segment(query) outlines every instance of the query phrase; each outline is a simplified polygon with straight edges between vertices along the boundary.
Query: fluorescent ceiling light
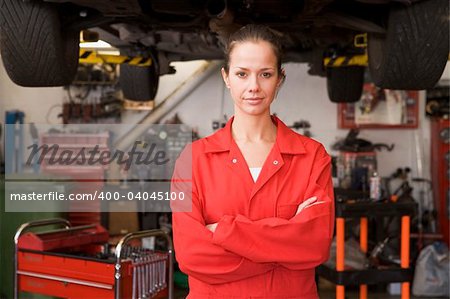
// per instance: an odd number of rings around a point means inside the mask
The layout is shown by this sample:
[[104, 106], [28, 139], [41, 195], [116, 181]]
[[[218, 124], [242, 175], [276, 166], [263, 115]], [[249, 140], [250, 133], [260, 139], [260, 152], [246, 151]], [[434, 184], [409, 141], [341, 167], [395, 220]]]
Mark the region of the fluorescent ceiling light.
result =
[[100, 54], [111, 55], [120, 55], [120, 51], [116, 48], [112, 46], [108, 43], [104, 41], [100, 40], [96, 41], [98, 42], [80, 42], [80, 47], [81, 49], [95, 51]]
[[80, 47], [82, 48], [99, 49], [106, 49], [110, 48], [112, 50], [116, 50], [116, 49], [106, 42], [101, 40], [96, 41], [98, 42], [84, 42], [80, 43]]

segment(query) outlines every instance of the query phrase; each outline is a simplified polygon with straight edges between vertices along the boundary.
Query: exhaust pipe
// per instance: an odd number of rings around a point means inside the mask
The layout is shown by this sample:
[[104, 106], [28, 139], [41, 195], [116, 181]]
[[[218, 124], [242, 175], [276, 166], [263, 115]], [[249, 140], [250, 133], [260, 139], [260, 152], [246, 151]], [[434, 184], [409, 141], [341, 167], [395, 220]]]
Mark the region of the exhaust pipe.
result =
[[227, 1], [225, 0], [209, 0], [206, 6], [206, 10], [209, 16], [214, 18], [223, 19], [227, 13], [228, 9], [227, 8]]
[[234, 23], [234, 15], [232, 11], [228, 9], [227, 0], [210, 0], [207, 4], [206, 9], [207, 13], [211, 18], [209, 22], [209, 26], [210, 30], [218, 35], [219, 42], [225, 47], [227, 43], [229, 36], [241, 27], [239, 24]]

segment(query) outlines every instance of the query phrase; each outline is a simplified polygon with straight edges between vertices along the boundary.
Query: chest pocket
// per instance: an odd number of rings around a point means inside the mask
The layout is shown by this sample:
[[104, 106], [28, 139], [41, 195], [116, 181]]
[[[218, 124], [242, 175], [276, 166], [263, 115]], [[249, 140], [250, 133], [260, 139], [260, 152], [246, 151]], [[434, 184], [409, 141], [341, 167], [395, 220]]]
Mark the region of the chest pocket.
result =
[[298, 206], [297, 204], [285, 204], [283, 205], [278, 205], [277, 208], [277, 215], [275, 215], [279, 218], [287, 219], [288, 220], [292, 218], [295, 214], [297, 210]]

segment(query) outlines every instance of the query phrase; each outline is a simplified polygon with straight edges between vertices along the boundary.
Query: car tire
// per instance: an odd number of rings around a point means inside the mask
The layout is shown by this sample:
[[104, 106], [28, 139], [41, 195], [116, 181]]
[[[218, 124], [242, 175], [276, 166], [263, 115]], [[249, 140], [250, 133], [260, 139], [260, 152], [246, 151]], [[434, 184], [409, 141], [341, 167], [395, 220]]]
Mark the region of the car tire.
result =
[[55, 7], [48, 3], [34, 0], [27, 1], [7, 0], [0, 0], [0, 46], [2, 59], [6, 70], [12, 81], [19, 85], [27, 87], [44, 87], [69, 85], [74, 77], [78, 66], [79, 44], [79, 32], [63, 30], [61, 24], [59, 14]]
[[329, 98], [332, 102], [337, 103], [350, 103], [357, 102], [361, 97], [363, 88], [364, 78], [364, 72], [365, 68], [360, 66], [348, 66], [346, 67], [331, 67], [327, 68], [327, 89]]
[[377, 34], [369, 34], [368, 41], [369, 70], [374, 83], [381, 88], [406, 90], [413, 89], [424, 89], [433, 87], [440, 78], [445, 67], [449, 51], [449, 25], [448, 21], [449, 9], [449, 2], [445, 0], [425, 0], [406, 6], [400, 4], [392, 5], [387, 20], [387, 30], [385, 35]]
[[120, 79], [119, 77], [120, 84], [124, 98], [128, 100], [141, 102], [154, 100], [158, 89], [159, 81], [159, 74], [156, 63], [152, 63], [149, 67], [142, 67], [123, 64], [120, 67]]

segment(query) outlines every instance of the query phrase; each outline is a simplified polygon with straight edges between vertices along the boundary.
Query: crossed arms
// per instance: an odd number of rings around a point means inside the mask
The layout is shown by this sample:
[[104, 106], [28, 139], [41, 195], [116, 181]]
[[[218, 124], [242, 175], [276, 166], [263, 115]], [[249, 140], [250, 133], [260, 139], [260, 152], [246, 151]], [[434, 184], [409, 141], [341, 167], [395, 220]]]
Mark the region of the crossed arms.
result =
[[[192, 186], [192, 212], [172, 212], [172, 219], [176, 257], [181, 270], [185, 273], [195, 278], [210, 284], [217, 284], [235, 281], [265, 273], [277, 267], [284, 267], [294, 270], [311, 269], [327, 260], [334, 227], [334, 217], [333, 190], [331, 180], [330, 158], [325, 156], [315, 162], [314, 168], [310, 178], [310, 183], [305, 193], [305, 200], [300, 204], [294, 217], [289, 220], [273, 217], [253, 221], [242, 215], [225, 215], [215, 224], [206, 223], [202, 214], [201, 205], [195, 185]], [[172, 191], [190, 190], [191, 186], [179, 178], [185, 177], [182, 168], [177, 163], [172, 182]]]

